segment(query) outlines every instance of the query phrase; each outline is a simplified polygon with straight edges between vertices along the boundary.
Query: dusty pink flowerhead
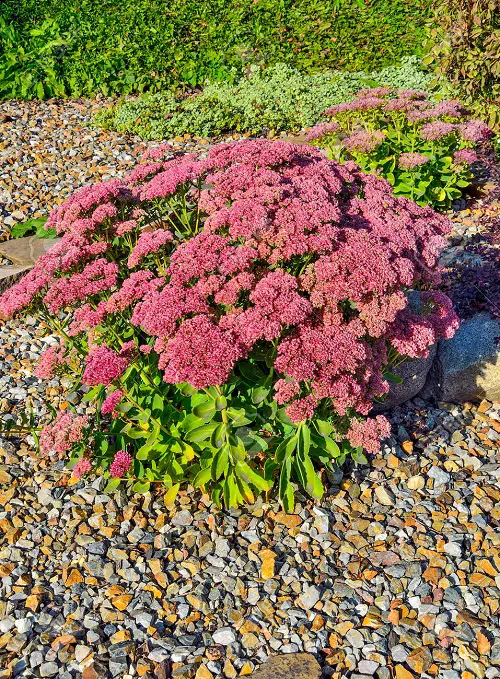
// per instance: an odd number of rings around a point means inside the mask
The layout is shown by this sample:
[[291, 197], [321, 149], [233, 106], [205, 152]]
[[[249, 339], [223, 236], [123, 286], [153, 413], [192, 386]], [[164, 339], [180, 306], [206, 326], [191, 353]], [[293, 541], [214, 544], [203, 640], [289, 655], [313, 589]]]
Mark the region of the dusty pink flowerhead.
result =
[[56, 374], [56, 370], [61, 367], [66, 363], [64, 346], [61, 343], [49, 346], [42, 355], [35, 371], [36, 378], [44, 379], [50, 379]]
[[326, 122], [320, 123], [316, 125], [310, 129], [306, 136], [306, 141], [312, 141], [323, 138], [327, 135], [333, 135], [338, 131], [340, 127], [339, 123], [335, 122]]
[[129, 359], [121, 356], [105, 345], [93, 347], [86, 358], [85, 367], [82, 379], [83, 383], [89, 386], [95, 386], [100, 384], [109, 385], [120, 377], [125, 371], [130, 363]]
[[133, 461], [132, 456], [128, 453], [124, 451], [118, 451], [115, 455], [109, 469], [111, 477], [116, 478], [120, 478], [124, 476], [129, 470], [131, 466]]
[[101, 407], [101, 411], [103, 414], [107, 414], [111, 413], [112, 417], [116, 417], [119, 415], [114, 411], [122, 399], [124, 394], [122, 390], [117, 389], [109, 393], [108, 394], [103, 402]]
[[405, 169], [413, 169], [428, 163], [430, 159], [423, 154], [409, 152], [401, 154], [398, 160], [398, 164], [400, 168]]
[[463, 149], [456, 151], [453, 155], [453, 159], [454, 163], [459, 164], [465, 164], [469, 165], [477, 161], [478, 159], [477, 153], [473, 150], [469, 149]]
[[420, 136], [425, 140], [438, 140], [458, 130], [460, 128], [456, 124], [439, 121], [435, 121], [423, 125], [420, 129]]
[[478, 120], [469, 120], [469, 121], [459, 126], [459, 131], [462, 138], [467, 141], [474, 142], [478, 142], [483, 141], [491, 137], [493, 133], [491, 129], [484, 121]]
[[76, 464], [72, 471], [72, 475], [77, 479], [79, 479], [87, 473], [92, 470], [92, 465], [91, 460], [87, 457], [82, 457]]
[[54, 422], [48, 425], [41, 431], [39, 439], [40, 452], [42, 456], [46, 455], [52, 452], [56, 453], [61, 457], [66, 453], [70, 451], [74, 444], [78, 443], [84, 439], [84, 431], [88, 424], [88, 418], [85, 416], [76, 416], [67, 411], [59, 411]]
[[369, 153], [379, 146], [383, 141], [385, 137], [385, 133], [379, 130], [369, 131], [362, 130], [362, 131], [353, 132], [350, 136], [346, 137], [342, 142], [343, 145], [348, 151], [358, 153]]
[[379, 415], [373, 418], [369, 418], [362, 420], [355, 418], [352, 420], [346, 436], [350, 443], [354, 447], [362, 447], [366, 452], [373, 453], [380, 451], [380, 444], [382, 439], [390, 435], [391, 428], [389, 421], [383, 416]]

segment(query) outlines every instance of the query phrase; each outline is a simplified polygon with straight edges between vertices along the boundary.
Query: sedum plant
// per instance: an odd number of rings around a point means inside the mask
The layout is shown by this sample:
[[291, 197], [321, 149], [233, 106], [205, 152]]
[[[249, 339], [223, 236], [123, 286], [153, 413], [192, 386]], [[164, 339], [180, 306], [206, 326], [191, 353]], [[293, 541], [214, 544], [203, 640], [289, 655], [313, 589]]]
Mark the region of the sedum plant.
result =
[[385, 178], [393, 185], [395, 194], [408, 197], [422, 205], [428, 204], [441, 209], [449, 207], [471, 183], [472, 176], [469, 167], [477, 158], [473, 146], [491, 137], [491, 130], [483, 121], [469, 119], [459, 100], [444, 100], [437, 103], [429, 100], [424, 92], [409, 90], [395, 90], [385, 87], [359, 90], [356, 99], [329, 108], [325, 113], [332, 121], [318, 124], [309, 131], [307, 139], [317, 145], [329, 149], [330, 156], [341, 161], [354, 160], [365, 171], [375, 173]]
[[108, 490], [124, 483], [143, 493], [154, 483], [164, 483], [170, 499], [187, 482], [210, 493], [214, 502], [233, 508], [276, 486], [285, 510], [293, 509], [295, 483], [316, 499], [324, 493], [320, 469], [331, 469], [351, 455], [355, 461], [365, 461], [364, 452], [375, 453], [391, 429], [385, 417], [369, 415], [374, 401], [387, 394], [394, 367], [406, 357], [424, 356], [439, 336], [450, 337], [459, 323], [446, 296], [431, 289], [440, 277], [435, 267], [449, 223], [445, 217], [404, 198], [395, 197], [387, 181], [361, 173], [354, 164], [338, 165], [316, 149], [288, 143], [257, 140], [214, 146], [205, 158], [194, 155], [170, 155], [167, 144], [152, 151], [128, 176], [81, 189], [50, 215], [47, 226], [55, 228], [61, 237], [26, 276], [0, 298], [0, 311], [5, 317], [26, 310], [44, 320], [61, 338], [43, 354], [36, 373], [41, 379], [65, 374], [96, 408], [92, 417], [61, 410], [39, 436], [40, 453], [68, 456], [76, 478], [95, 468], [109, 479]]

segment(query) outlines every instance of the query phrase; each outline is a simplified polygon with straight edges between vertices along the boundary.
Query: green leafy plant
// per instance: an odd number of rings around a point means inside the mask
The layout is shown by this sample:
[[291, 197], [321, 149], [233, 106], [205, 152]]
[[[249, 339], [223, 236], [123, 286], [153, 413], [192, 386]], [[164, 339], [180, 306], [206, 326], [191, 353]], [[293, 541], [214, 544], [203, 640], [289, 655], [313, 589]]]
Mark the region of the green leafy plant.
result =
[[407, 57], [400, 66], [394, 66], [371, 74], [328, 71], [314, 74], [305, 74], [290, 66], [280, 64], [263, 70], [256, 67], [250, 69], [249, 74], [235, 83], [215, 83], [207, 85], [201, 93], [187, 98], [162, 93], [146, 95], [139, 99], [120, 102], [97, 113], [93, 121], [94, 125], [138, 135], [147, 139], [164, 139], [188, 133], [202, 137], [216, 136], [235, 131], [256, 135], [266, 132], [296, 131], [314, 124], [320, 119], [324, 108], [351, 98], [361, 87], [376, 84], [387, 84], [394, 87], [418, 88], [428, 84], [429, 78], [419, 67], [417, 57]]
[[356, 100], [331, 107], [325, 113], [332, 117], [332, 122], [321, 123], [311, 129], [307, 137], [312, 143], [328, 148], [331, 156], [343, 162], [353, 160], [366, 171], [384, 177], [393, 185], [395, 194], [410, 198], [422, 205], [431, 205], [440, 209], [447, 209], [471, 183], [472, 175], [469, 166], [478, 158], [472, 149], [476, 143], [488, 141], [492, 131], [481, 121], [469, 119], [466, 111], [458, 100], [431, 102], [422, 91], [394, 90], [382, 87], [359, 91]]
[[7, 22], [0, 16], [0, 98], [43, 99], [48, 97], [63, 96], [67, 93], [61, 71], [63, 50], [68, 44], [66, 37], [61, 34], [57, 21], [48, 18], [38, 27], [23, 33]]
[[491, 126], [498, 126], [500, 122], [500, 12], [496, 0], [447, 0], [435, 4], [434, 12], [426, 27], [427, 36], [424, 45], [424, 55], [423, 62], [433, 70], [438, 82], [452, 94], [460, 97], [475, 113], [481, 115]]
[[379, 69], [419, 50], [428, 13], [428, 3], [421, 0], [379, 0], [375, 3], [340, 0], [264, 0], [257, 2], [236, 3], [231, 0], [140, 0], [127, 4], [114, 0], [82, 0], [77, 3], [57, 0], [3, 0], [0, 4], [0, 14], [16, 31], [16, 43], [31, 53], [37, 38], [29, 33], [48, 20], [56, 21], [64, 35], [71, 35], [71, 43], [65, 46], [65, 55], [60, 74], [68, 93], [80, 96], [101, 92], [106, 95], [198, 87], [208, 81], [234, 81], [243, 75], [251, 64], [268, 66], [283, 62], [304, 71], [332, 68], [354, 71]]
[[16, 223], [10, 230], [10, 237], [15, 239], [30, 235], [35, 235], [39, 238], [53, 238], [57, 235], [55, 229], [45, 229], [45, 225], [47, 221], [47, 217], [41, 217], [25, 220], [27, 221]]

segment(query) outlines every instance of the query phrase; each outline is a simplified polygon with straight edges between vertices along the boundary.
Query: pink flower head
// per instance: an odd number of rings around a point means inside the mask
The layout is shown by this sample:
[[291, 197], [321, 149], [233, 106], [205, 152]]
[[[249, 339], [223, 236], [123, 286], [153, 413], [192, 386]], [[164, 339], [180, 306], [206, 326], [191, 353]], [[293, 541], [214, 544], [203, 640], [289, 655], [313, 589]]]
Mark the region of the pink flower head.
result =
[[462, 149], [455, 152], [453, 156], [453, 160], [455, 164], [465, 164], [469, 165], [477, 161], [478, 157], [476, 152], [470, 149]]
[[358, 153], [369, 153], [379, 146], [383, 141], [385, 137], [385, 133], [379, 130], [369, 131], [362, 130], [362, 131], [353, 132], [350, 136], [346, 137], [342, 142], [343, 145], [348, 151]]
[[44, 378], [49, 379], [55, 375], [58, 368], [62, 366], [66, 363], [64, 346], [61, 343], [49, 346], [42, 355], [34, 374], [40, 379]]
[[186, 382], [198, 389], [214, 385], [220, 385], [225, 383], [237, 360], [241, 357], [243, 352], [228, 332], [219, 329], [208, 316], [199, 315], [191, 319], [188, 319], [181, 324], [175, 336], [166, 342], [160, 356], [159, 367], [164, 370], [164, 381], [174, 384]]
[[346, 437], [353, 447], [362, 447], [366, 452], [373, 453], [380, 451], [380, 441], [390, 435], [391, 427], [389, 422], [384, 416], [378, 415], [378, 416], [361, 420], [354, 417], [347, 432]]
[[84, 439], [84, 431], [89, 422], [87, 416], [74, 416], [71, 412], [65, 411], [59, 411], [54, 422], [48, 425], [42, 430], [39, 440], [40, 452], [43, 457], [53, 451], [61, 457], [66, 453], [71, 450], [74, 444], [78, 443]]
[[110, 413], [112, 417], [116, 417], [119, 415], [115, 411], [117, 406], [121, 401], [124, 395], [124, 391], [118, 389], [109, 393], [108, 393], [105, 399], [102, 404], [101, 411], [104, 415]]
[[122, 357], [117, 354], [111, 349], [105, 345], [101, 345], [91, 349], [86, 359], [85, 368], [82, 379], [83, 383], [89, 386], [96, 386], [100, 384], [109, 385], [120, 377], [126, 370], [130, 362], [128, 358]]
[[136, 230], [138, 226], [137, 221], [133, 219], [130, 219], [125, 221], [115, 224], [115, 231], [116, 235], [120, 237], [128, 233], [132, 232]]
[[150, 254], [158, 252], [165, 244], [173, 240], [173, 236], [171, 232], [166, 230], [158, 229], [154, 231], [141, 233], [136, 245], [128, 259], [128, 264], [129, 268], [134, 268], [141, 262], [143, 258]]
[[328, 122], [320, 123], [316, 125], [310, 129], [306, 136], [306, 141], [312, 141], [323, 138], [327, 135], [331, 135], [336, 133], [340, 127], [339, 123], [335, 122]]
[[130, 454], [124, 451], [118, 451], [115, 455], [113, 461], [110, 466], [110, 476], [114, 478], [120, 478], [124, 476], [129, 470], [132, 464], [133, 460]]
[[487, 124], [480, 120], [469, 120], [469, 121], [459, 126], [459, 131], [462, 138], [467, 141], [474, 142], [479, 142], [489, 138], [493, 134], [491, 129]]
[[82, 457], [76, 464], [73, 469], [72, 474], [74, 478], [79, 479], [87, 473], [92, 470], [92, 465], [91, 460], [87, 457]]
[[398, 164], [400, 168], [408, 170], [409, 169], [413, 169], [428, 163], [430, 159], [423, 154], [409, 152], [401, 154], [398, 160]]
[[421, 137], [426, 140], [438, 140], [458, 130], [459, 128], [456, 124], [439, 121], [435, 121], [424, 125], [421, 127], [420, 132]]

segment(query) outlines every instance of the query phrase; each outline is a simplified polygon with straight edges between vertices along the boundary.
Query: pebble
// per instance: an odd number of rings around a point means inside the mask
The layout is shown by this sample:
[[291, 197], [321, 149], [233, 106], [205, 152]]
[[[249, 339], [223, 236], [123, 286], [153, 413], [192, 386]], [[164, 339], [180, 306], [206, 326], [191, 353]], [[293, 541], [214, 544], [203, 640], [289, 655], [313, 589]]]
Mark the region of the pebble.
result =
[[219, 644], [226, 646], [236, 641], [236, 636], [233, 630], [229, 627], [225, 627], [219, 629], [212, 634], [214, 643]]

